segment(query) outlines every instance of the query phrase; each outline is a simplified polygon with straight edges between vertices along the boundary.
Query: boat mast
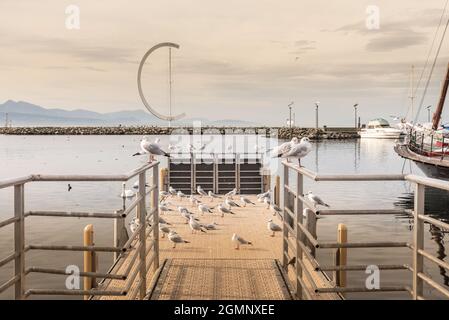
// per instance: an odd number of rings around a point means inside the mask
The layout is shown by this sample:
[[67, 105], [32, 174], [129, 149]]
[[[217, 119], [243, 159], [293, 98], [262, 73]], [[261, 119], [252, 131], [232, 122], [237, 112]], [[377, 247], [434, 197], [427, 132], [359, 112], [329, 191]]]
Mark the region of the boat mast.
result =
[[412, 65], [411, 68], [411, 80], [410, 78], [411, 86], [411, 90], [410, 97], [409, 97], [411, 100], [411, 119], [413, 119], [414, 115], [414, 101], [415, 97], [414, 88], [414, 65]]
[[[169, 75], [169, 117], [172, 117], [172, 57], [171, 46], [169, 49], [169, 71], [168, 69]], [[171, 127], [171, 120], [169, 120], [169, 127]]]
[[432, 128], [433, 130], [437, 130], [440, 122], [441, 116], [443, 109], [447, 93], [449, 85], [449, 63], [448, 65], [446, 75], [442, 88], [439, 103], [437, 108], [433, 116], [433, 123]]

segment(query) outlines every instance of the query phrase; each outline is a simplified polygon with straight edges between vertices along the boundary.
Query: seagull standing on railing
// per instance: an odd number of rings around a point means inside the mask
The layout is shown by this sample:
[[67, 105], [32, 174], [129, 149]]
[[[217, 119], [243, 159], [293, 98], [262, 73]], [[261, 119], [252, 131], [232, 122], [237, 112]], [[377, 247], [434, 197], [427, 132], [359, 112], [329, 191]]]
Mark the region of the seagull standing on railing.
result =
[[284, 143], [279, 146], [272, 149], [272, 156], [273, 158], [278, 157], [282, 157], [282, 155], [288, 153], [292, 148], [298, 144], [298, 142], [299, 142], [297, 137], [293, 137], [291, 141], [287, 142]]
[[306, 194], [307, 196], [307, 197], [313, 204], [316, 209], [318, 205], [319, 205], [327, 207], [331, 207], [329, 205], [324, 202], [321, 198], [316, 195], [315, 195], [310, 191]]
[[149, 154], [149, 163], [150, 163], [154, 160], [154, 156], [161, 156], [170, 157], [170, 155], [161, 149], [161, 147], [156, 143], [151, 143], [148, 138], [149, 137], [143, 137], [140, 144], [141, 149], [142, 150], [132, 155], [134, 156], [141, 155]]
[[290, 158], [297, 158], [298, 160], [299, 167], [303, 167], [301, 165], [301, 158], [305, 157], [312, 150], [312, 146], [308, 137], [303, 137], [305, 138], [302, 138], [300, 143], [293, 146], [292, 147], [289, 151], [280, 155], [280, 157], [287, 158], [287, 162], [288, 162]]

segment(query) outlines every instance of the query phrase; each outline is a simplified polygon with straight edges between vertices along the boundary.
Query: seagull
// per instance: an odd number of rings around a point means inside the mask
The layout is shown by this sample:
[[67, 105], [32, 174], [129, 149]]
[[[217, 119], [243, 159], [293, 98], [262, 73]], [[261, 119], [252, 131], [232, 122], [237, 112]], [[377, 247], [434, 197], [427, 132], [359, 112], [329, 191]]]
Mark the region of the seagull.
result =
[[72, 188], [71, 184], [68, 184], [68, 192], [70, 192]]
[[142, 150], [132, 155], [135, 156], [149, 154], [150, 156], [149, 162], [152, 162], [153, 158], [153, 156], [161, 156], [170, 157], [170, 155], [161, 149], [159, 145], [156, 143], [151, 143], [148, 139], [148, 137], [143, 137], [140, 144], [141, 149]]
[[169, 194], [173, 196], [177, 195], [177, 193], [176, 189], [175, 189], [171, 186], [169, 186], [169, 191], [167, 192], [171, 193]]
[[312, 202], [315, 208], [319, 205], [327, 207], [331, 207], [329, 205], [324, 202], [321, 198], [315, 195], [310, 191], [307, 194], [307, 198]]
[[214, 213], [210, 210], [212, 209], [207, 206], [208, 205], [203, 204], [199, 204], [198, 207], [198, 209], [202, 214], [207, 213]]
[[[140, 189], [139, 188], [139, 181], [137, 181], [133, 184], [132, 188], [136, 190]], [[149, 185], [147, 184], [145, 184], [145, 187], [149, 187]]]
[[167, 225], [163, 224], [159, 224], [159, 230], [162, 234], [162, 238], [166, 237], [165, 236], [165, 234], [169, 234], [170, 230], [171, 231], [169, 227]]
[[274, 223], [272, 219], [270, 219], [268, 220], [267, 229], [272, 232], [271, 238], [275, 236], [275, 232], [279, 232], [282, 231], [282, 228], [278, 225], [275, 223]]
[[177, 195], [180, 200], [183, 200], [181, 199], [187, 196], [181, 191], [177, 191]]
[[124, 198], [131, 198], [135, 196], [135, 192], [133, 190], [127, 189], [126, 188], [126, 183], [123, 183], [122, 186], [122, 190], [121, 197]]
[[166, 191], [160, 191], [159, 193], [160, 197], [166, 197], [170, 196], [170, 193]]
[[271, 190], [266, 191], [265, 193], [261, 193], [257, 195], [258, 200], [259, 199], [267, 197], [270, 198]]
[[281, 155], [280, 156], [280, 157], [287, 158], [287, 162], [289, 158], [296, 158], [298, 159], [299, 167], [303, 167], [301, 165], [301, 158], [305, 157], [312, 150], [312, 146], [308, 137], [303, 137], [300, 143], [295, 145], [287, 152]]
[[168, 205], [164, 203], [163, 203], [159, 205], [159, 210], [162, 212], [166, 212], [173, 211], [172, 209], [168, 208]]
[[235, 187], [234, 189], [225, 194], [225, 196], [230, 198], [233, 199], [232, 197], [236, 195], [237, 194], [237, 190]]
[[198, 205], [202, 202], [201, 201], [197, 199], [192, 195], [190, 195], [189, 200], [192, 206], [192, 207], [196, 205]]
[[190, 242], [185, 240], [174, 231], [170, 231], [168, 235], [169, 240], [173, 243], [173, 248], [176, 248], [176, 244], [181, 243], [190, 243]]
[[218, 211], [221, 213], [221, 217], [224, 217], [225, 212], [227, 214], [236, 214], [233, 212], [224, 205], [223, 204], [219, 204], [217, 207]]
[[245, 208], [247, 204], [251, 204], [254, 205], [256, 204], [249, 199], [243, 196], [242, 195], [240, 199], [241, 201], [244, 205]]
[[226, 205], [230, 208], [235, 207], [240, 207], [240, 205], [239, 205], [233, 201], [228, 198], [226, 198], [225, 201]]
[[202, 227], [208, 230], [217, 230], [216, 225], [218, 224], [214, 222], [210, 224], [201, 224], [201, 228]]
[[221, 198], [220, 196], [216, 195], [211, 191], [208, 191], [208, 195], [210, 198], [212, 202], [214, 198]]
[[159, 218], [159, 224], [172, 225], [164, 219], [160, 217]]
[[270, 207], [274, 212], [273, 211], [273, 216], [277, 215], [276, 214], [276, 213], [280, 214], [282, 211], [282, 209], [280, 207], [273, 203], [270, 203]]
[[201, 224], [200, 224], [196, 221], [195, 221], [193, 216], [190, 216], [189, 223], [189, 225], [192, 231], [192, 234], [196, 232], [196, 231], [200, 231], [204, 233], [207, 232], [203, 230]]
[[251, 242], [244, 239], [235, 233], [234, 233], [231, 239], [236, 245], [235, 249], [238, 250], [240, 247], [240, 245], [252, 245], [252, 243]]
[[202, 188], [199, 184], [197, 187], [197, 193], [201, 195], [199, 196], [207, 196], [207, 194]]
[[274, 148], [272, 151], [272, 157], [280, 157], [284, 154], [289, 152], [294, 146], [298, 144], [298, 139], [297, 137], [293, 137], [291, 141], [287, 142], [284, 143], [279, 146]]
[[135, 217], [130, 221], [130, 223], [129, 224], [131, 233], [134, 234], [134, 233], [137, 229], [139, 226], [139, 219]]

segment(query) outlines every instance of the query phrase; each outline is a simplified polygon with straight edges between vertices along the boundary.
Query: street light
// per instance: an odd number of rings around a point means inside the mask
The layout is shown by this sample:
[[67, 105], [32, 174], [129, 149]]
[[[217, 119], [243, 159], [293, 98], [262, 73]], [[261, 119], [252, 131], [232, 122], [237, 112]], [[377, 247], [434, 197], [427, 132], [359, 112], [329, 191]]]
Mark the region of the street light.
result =
[[289, 126], [290, 138], [292, 135], [292, 129], [291, 131], [292, 127], [292, 105], [294, 104], [293, 100], [292, 102], [288, 104], [289, 112]]
[[428, 122], [432, 121], [431, 120], [431, 107], [433, 106], [430, 105], [426, 107], [426, 108], [428, 112]]
[[315, 121], [316, 119], [315, 124], [315, 129], [318, 130], [318, 111], [320, 102], [318, 101], [316, 102], [315, 103], [315, 108], [316, 106], [315, 111], [316, 111], [315, 118], [316, 118]]
[[354, 121], [355, 121], [354, 123], [356, 130], [358, 126], [357, 125], [357, 111], [358, 103], [357, 103], [353, 105], [354, 109], [355, 116]]

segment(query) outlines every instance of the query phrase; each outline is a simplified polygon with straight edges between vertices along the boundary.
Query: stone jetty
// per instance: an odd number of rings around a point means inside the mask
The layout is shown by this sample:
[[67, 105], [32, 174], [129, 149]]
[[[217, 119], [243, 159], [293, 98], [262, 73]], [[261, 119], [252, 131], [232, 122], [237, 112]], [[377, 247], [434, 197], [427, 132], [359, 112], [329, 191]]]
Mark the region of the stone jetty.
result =
[[0, 134], [7, 135], [159, 135], [182, 134], [245, 134], [257, 134], [267, 136], [277, 137], [281, 139], [288, 139], [293, 136], [300, 137], [308, 137], [313, 140], [328, 139], [355, 139], [360, 137], [355, 130], [350, 127], [346, 130], [339, 128], [339, 130], [326, 129], [302, 128], [296, 127], [292, 128], [282, 127], [210, 127], [206, 126], [202, 127], [178, 127], [142, 126], [127, 126], [105, 127], [84, 126], [84, 127], [6, 127], [0, 128]]

